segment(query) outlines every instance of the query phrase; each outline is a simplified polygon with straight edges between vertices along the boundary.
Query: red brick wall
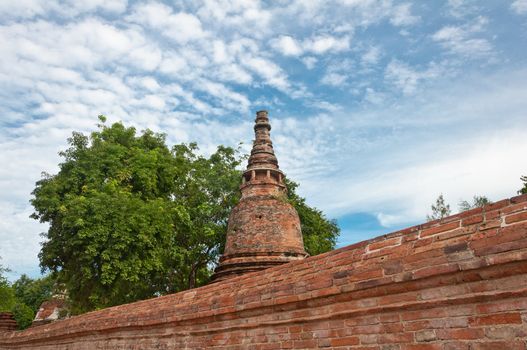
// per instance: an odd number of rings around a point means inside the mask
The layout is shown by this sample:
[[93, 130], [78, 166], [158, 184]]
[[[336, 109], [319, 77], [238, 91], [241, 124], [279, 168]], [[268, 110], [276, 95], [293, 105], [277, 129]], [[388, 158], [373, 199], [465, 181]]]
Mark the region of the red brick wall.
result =
[[477, 350], [526, 349], [527, 327], [527, 194], [449, 217], [440, 222], [431, 222], [353, 245], [328, 253], [177, 294], [106, 309], [23, 331], [0, 333], [0, 349], [210, 349], [303, 349], [328, 348], [374, 350]]

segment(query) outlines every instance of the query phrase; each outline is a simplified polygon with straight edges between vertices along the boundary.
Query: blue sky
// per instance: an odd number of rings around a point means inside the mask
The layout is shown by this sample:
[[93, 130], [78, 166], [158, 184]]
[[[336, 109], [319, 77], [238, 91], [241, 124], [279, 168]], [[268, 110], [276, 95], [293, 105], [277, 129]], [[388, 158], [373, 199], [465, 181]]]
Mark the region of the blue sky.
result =
[[3, 0], [0, 4], [0, 165], [0, 254], [3, 264], [12, 268], [11, 279], [23, 273], [38, 276], [39, 233], [47, 228], [31, 219], [30, 194], [42, 171], [56, 173], [59, 160], [57, 153], [66, 147], [66, 139], [73, 130], [87, 132], [95, 129], [97, 115], [106, 114], [110, 121], [122, 120], [125, 124], [167, 133], [169, 143], [197, 141], [205, 155], [221, 144], [250, 148], [255, 111], [268, 108], [273, 126], [272, 136], [281, 167], [290, 178], [300, 183], [299, 193], [331, 218], [337, 218], [342, 228], [339, 247], [424, 221], [431, 204], [441, 192], [455, 210], [459, 201], [477, 194], [496, 200], [513, 196], [521, 186], [519, 176], [527, 174], [527, 60], [527, 0], [471, 1], [466, 0], [430, 1], [352, 0], [328, 1], [152, 1], [100, 0], [72, 1]]

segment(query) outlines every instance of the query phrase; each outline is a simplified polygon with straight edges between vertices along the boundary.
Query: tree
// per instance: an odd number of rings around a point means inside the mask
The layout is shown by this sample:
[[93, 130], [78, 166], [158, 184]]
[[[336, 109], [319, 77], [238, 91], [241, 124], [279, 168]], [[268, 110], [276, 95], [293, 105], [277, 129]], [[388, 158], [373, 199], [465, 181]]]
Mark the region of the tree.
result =
[[297, 183], [286, 178], [285, 180], [288, 191], [287, 196], [289, 201], [295, 208], [299, 215], [304, 243], [306, 251], [312, 256], [334, 249], [340, 230], [335, 220], [328, 220], [320, 210], [310, 207], [305, 203], [305, 199], [296, 194]]
[[11, 310], [15, 319], [17, 322], [17, 326], [19, 330], [25, 329], [29, 327], [32, 323], [35, 317], [34, 311], [27, 305], [18, 301]]
[[9, 272], [9, 268], [4, 268], [1, 264], [0, 267], [0, 312], [10, 312], [16, 303], [16, 298], [14, 292], [11, 287], [8, 280], [4, 275], [4, 273]]
[[443, 194], [440, 194], [436, 200], [435, 205], [431, 205], [432, 213], [429, 215], [427, 215], [427, 221], [431, 221], [444, 218], [444, 217], [449, 216], [451, 212], [450, 207], [450, 205], [446, 204], [445, 203], [444, 199]]
[[16, 297], [19, 301], [27, 305], [32, 310], [33, 314], [37, 313], [42, 303], [47, 300], [50, 300], [53, 294], [55, 283], [54, 279], [49, 275], [42, 278], [33, 279], [24, 274], [22, 274], [19, 279], [14, 282], [12, 286]]
[[[68, 292], [73, 313], [77, 313], [178, 291], [206, 283], [224, 246], [228, 215], [239, 200], [239, 186], [241, 173], [237, 168], [244, 159], [237, 150], [221, 146], [209, 157], [199, 156], [197, 144], [179, 144], [170, 149], [166, 145], [164, 135], [147, 130], [137, 135], [135, 128], [127, 128], [119, 122], [107, 127], [102, 116], [99, 129], [88, 136], [76, 132], [68, 139], [69, 148], [59, 154], [64, 158], [56, 175], [44, 174], [34, 189], [32, 203], [35, 209], [32, 217], [50, 224], [39, 256], [42, 271], [49, 270]], [[321, 212], [307, 206], [295, 193], [296, 184], [290, 186], [289, 196], [304, 219], [305, 239], [311, 254], [333, 249], [339, 228], [324, 217]]]
[[472, 203], [469, 202], [465, 200], [460, 201], [459, 204], [459, 211], [465, 211], [476, 208], [482, 207], [484, 206], [493, 203], [485, 196], [481, 196], [475, 195], [474, 194]]
[[0, 312], [12, 312], [15, 319], [17, 321], [18, 329], [24, 329], [30, 326], [34, 318], [35, 314], [32, 309], [16, 296], [15, 290], [4, 275], [4, 273], [9, 271], [8, 269], [4, 268], [0, 265]]
[[523, 187], [524, 188], [521, 188], [518, 192], [518, 194], [527, 194], [527, 176], [521, 176], [520, 179], [524, 182]]

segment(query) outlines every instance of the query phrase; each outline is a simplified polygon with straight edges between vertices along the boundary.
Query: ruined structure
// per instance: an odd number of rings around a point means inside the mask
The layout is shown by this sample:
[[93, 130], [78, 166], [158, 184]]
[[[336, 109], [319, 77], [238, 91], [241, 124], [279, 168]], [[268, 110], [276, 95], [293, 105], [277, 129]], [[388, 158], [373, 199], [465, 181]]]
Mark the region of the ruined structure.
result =
[[17, 323], [12, 313], [10, 312], [0, 312], [0, 333], [3, 332], [8, 331], [12, 331], [17, 329]]
[[246, 171], [242, 174], [242, 184], [240, 188], [242, 195], [240, 202], [233, 210], [229, 218], [226, 246], [222, 257], [213, 277], [213, 281], [219, 281], [249, 272], [257, 271], [295, 260], [304, 259], [307, 255], [304, 249], [299, 217], [292, 205], [287, 202], [284, 175], [279, 169], [278, 163], [270, 137], [271, 126], [269, 120], [267, 111], [259, 111], [256, 115], [254, 130], [255, 138], [253, 146]]
[[66, 309], [66, 304], [65, 299], [63, 295], [54, 295], [51, 300], [44, 301], [41, 305], [32, 323], [32, 327], [54, 322], [58, 320], [66, 317], [68, 313]]
[[[265, 207], [276, 203], [272, 194], [282, 191], [282, 182], [268, 142], [259, 149], [261, 140], [267, 140], [268, 130], [258, 137], [259, 124], [267, 124], [266, 114], [257, 116], [257, 141], [254, 148], [267, 151], [253, 153], [245, 178], [245, 203], [231, 217], [229, 244], [217, 274], [217, 283], [174, 294], [92, 312], [21, 331], [0, 331], [0, 350], [177, 349], [311, 349], [328, 348], [362, 350], [526, 350], [527, 344], [527, 195], [518, 196], [445, 218], [409, 228], [309, 258], [301, 259], [303, 251], [295, 235], [297, 222], [287, 206], [283, 214], [270, 207], [261, 213], [272, 218], [265, 225], [281, 218], [288, 220], [292, 226], [283, 226], [284, 245], [290, 238], [294, 249], [280, 250], [279, 244], [263, 237], [263, 229], [253, 229], [246, 221], [257, 221], [258, 208], [251, 208], [251, 200], [258, 201]], [[275, 263], [277, 250], [287, 257], [286, 251], [294, 252], [297, 260], [265, 269], [247, 273]], [[238, 234], [237, 227], [259, 236], [264, 244]]]

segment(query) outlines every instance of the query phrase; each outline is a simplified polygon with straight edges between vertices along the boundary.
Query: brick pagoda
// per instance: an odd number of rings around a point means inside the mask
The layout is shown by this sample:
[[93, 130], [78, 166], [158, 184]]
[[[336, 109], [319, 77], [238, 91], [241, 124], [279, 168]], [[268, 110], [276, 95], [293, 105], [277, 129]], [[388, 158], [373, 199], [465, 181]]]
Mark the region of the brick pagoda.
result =
[[279, 168], [270, 137], [271, 126], [269, 120], [267, 111], [258, 111], [256, 115], [254, 130], [255, 138], [248, 165], [242, 176], [242, 183], [240, 187], [242, 195], [240, 202], [233, 210], [229, 218], [226, 247], [213, 277], [214, 282], [222, 280], [249, 272], [257, 271], [296, 260], [303, 259], [308, 255], [304, 249], [299, 217], [292, 205], [287, 202], [284, 174]]

